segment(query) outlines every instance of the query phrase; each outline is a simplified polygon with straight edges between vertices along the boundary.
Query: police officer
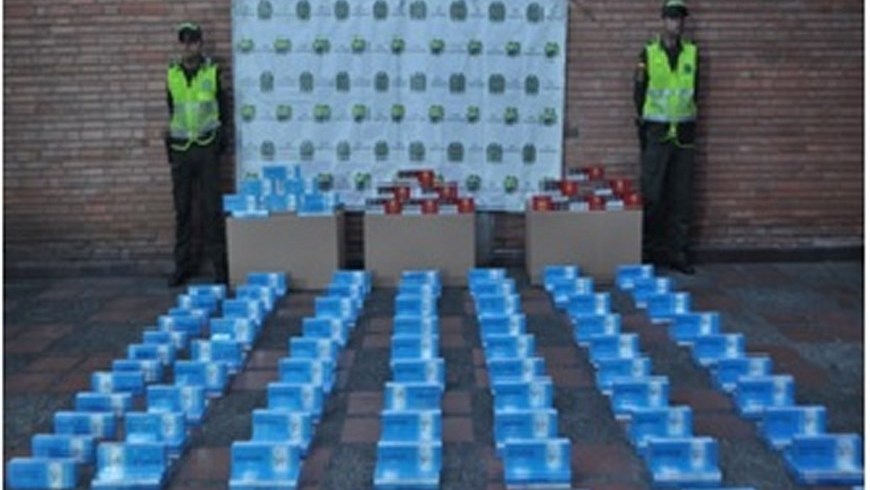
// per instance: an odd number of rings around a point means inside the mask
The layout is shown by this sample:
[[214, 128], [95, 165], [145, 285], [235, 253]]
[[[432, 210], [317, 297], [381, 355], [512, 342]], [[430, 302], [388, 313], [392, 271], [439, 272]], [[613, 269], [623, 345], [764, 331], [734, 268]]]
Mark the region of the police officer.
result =
[[689, 13], [684, 0], [666, 0], [662, 8], [663, 29], [662, 34], [649, 42], [641, 53], [635, 76], [635, 101], [642, 150], [641, 183], [644, 210], [643, 231], [643, 245], [644, 261], [668, 265], [673, 269], [686, 274], [694, 274], [694, 268], [688, 255], [693, 173], [695, 126], [697, 115], [698, 73], [698, 50], [695, 44], [683, 38], [684, 22]]
[[170, 63], [167, 73], [167, 96], [170, 118], [166, 141], [171, 168], [176, 227], [174, 253], [175, 268], [168, 281], [171, 288], [185, 283], [195, 272], [198, 261], [191, 258], [192, 226], [191, 219], [194, 185], [198, 186], [205, 249], [213, 265], [215, 282], [227, 283], [226, 251], [220, 187], [219, 157], [225, 146], [221, 131], [228, 116], [225, 96], [221, 87], [220, 72], [216, 63], [202, 53], [203, 40], [201, 27], [194, 23], [186, 22], [178, 26], [179, 58]]

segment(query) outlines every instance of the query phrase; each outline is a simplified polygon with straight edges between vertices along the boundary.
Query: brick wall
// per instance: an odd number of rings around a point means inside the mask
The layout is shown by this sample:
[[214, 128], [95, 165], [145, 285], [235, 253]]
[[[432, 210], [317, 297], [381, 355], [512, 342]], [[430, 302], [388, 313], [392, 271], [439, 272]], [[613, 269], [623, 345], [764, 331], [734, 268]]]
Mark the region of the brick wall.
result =
[[[230, 2], [123, 0], [7, 0], [4, 4], [4, 265], [8, 273], [32, 270], [159, 270], [169, 268], [173, 232], [169, 172], [161, 139], [166, 120], [164, 69], [175, 47], [173, 26], [182, 19], [198, 19], [206, 29], [208, 51], [223, 60], [229, 75], [230, 39]], [[698, 143], [695, 241], [699, 249], [789, 249], [863, 246], [863, 2], [856, 0], [803, 0], [777, 1], [719, 0], [715, 2], [694, 1], [688, 30], [703, 50], [700, 138]], [[640, 46], [659, 29], [658, 0], [582, 0], [571, 12], [566, 133], [566, 165], [604, 164], [609, 175], [636, 176], [638, 153], [632, 121], [631, 75]], [[516, 252], [522, 248], [522, 219], [495, 219], [495, 247]], [[232, 156], [224, 160], [224, 188], [232, 190]]]

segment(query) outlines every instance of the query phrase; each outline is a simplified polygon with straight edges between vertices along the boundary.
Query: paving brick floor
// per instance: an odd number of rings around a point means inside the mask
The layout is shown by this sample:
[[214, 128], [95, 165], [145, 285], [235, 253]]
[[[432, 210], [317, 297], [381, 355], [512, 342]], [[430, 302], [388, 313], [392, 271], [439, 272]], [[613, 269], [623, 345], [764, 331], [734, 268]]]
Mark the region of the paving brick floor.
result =
[[[863, 263], [713, 264], [702, 266], [695, 277], [675, 276], [678, 289], [693, 293], [693, 309], [720, 311], [724, 331], [745, 333], [748, 351], [771, 355], [775, 371], [795, 376], [797, 403], [826, 405], [830, 432], [864, 432], [864, 338]], [[90, 373], [106, 368], [174, 303], [181, 290], [166, 289], [163, 279], [135, 277], [85, 277], [64, 279], [14, 279], [4, 284], [4, 459], [28, 454], [31, 435], [50, 431], [53, 412], [71, 408], [75, 392], [88, 389]], [[381, 289], [374, 291], [338, 363], [337, 386], [327, 401], [299, 482], [302, 489], [364, 490], [371, 487], [384, 385], [390, 375], [388, 360], [395, 290]], [[559, 412], [559, 434], [572, 439], [573, 487], [594, 490], [637, 490], [649, 488], [649, 477], [594, 383], [594, 372], [585, 352], [574, 345], [567, 317], [555, 310], [543, 290], [530, 287], [522, 271], [511, 271], [520, 286], [530, 332], [535, 334], [538, 355], [544, 357], [555, 388], [554, 403]], [[492, 445], [492, 400], [472, 303], [463, 289], [445, 289], [441, 304], [440, 350], [446, 364], [446, 390], [443, 399], [443, 489], [503, 489], [502, 466]], [[670, 402], [693, 407], [695, 433], [720, 439], [720, 465], [727, 485], [769, 490], [801, 489], [788, 476], [780, 458], [762, 443], [751, 424], [736, 416], [731, 401], [714, 388], [705, 372], [693, 364], [687, 351], [671, 343], [661, 327], [653, 326], [624, 294], [614, 293], [614, 309], [623, 314], [623, 330], [640, 334], [643, 351], [651, 357], [655, 374], [668, 375], [671, 385]], [[313, 313], [314, 292], [293, 292], [278, 303], [242, 372], [234, 377], [227, 394], [210, 405], [204, 424], [193, 432], [189, 449], [174, 466], [167, 488], [201, 490], [226, 489], [229, 472], [229, 444], [250, 438], [252, 409], [265, 407], [265, 385], [277, 379], [277, 361], [287, 353], [287, 338], [301, 334], [301, 319]]]

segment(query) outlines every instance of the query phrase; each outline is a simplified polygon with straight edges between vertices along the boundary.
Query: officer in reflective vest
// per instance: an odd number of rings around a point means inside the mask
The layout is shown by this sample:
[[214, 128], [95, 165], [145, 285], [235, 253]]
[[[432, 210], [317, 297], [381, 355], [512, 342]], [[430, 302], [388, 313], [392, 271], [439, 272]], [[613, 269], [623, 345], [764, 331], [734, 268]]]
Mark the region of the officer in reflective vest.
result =
[[225, 99], [220, 82], [220, 73], [217, 64], [202, 54], [202, 30], [197, 24], [186, 22], [178, 26], [178, 39], [181, 49], [181, 58], [170, 63], [167, 72], [167, 98], [170, 116], [169, 127], [166, 134], [166, 142], [172, 176], [175, 223], [174, 270], [168, 281], [171, 288], [181, 285], [197, 272], [198, 258], [194, 259], [192, 251], [193, 224], [191, 218], [194, 196], [194, 187], [198, 185], [198, 197], [201, 213], [204, 247], [213, 265], [215, 283], [227, 283], [226, 252], [220, 186], [219, 157], [225, 147], [221, 131], [227, 116]]
[[693, 274], [694, 270], [689, 255], [689, 232], [691, 217], [695, 127], [697, 114], [698, 74], [698, 49], [693, 43], [683, 38], [684, 22], [689, 13], [683, 0], [666, 0], [662, 8], [663, 30], [661, 35], [647, 44], [640, 56], [635, 77], [635, 102], [641, 146], [641, 188], [644, 206], [643, 237], [644, 261], [669, 266], [673, 269], [686, 274]]

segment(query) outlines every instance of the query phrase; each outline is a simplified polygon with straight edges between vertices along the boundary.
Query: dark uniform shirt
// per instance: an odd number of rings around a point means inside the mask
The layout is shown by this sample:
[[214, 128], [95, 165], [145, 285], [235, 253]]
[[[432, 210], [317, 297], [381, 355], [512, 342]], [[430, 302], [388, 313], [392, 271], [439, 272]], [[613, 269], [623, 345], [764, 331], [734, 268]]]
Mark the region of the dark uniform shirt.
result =
[[[638, 120], [642, 120], [643, 109], [645, 102], [648, 83], [647, 58], [646, 47], [640, 53], [635, 81], [634, 100]], [[678, 122], [677, 129], [677, 135], [679, 143], [688, 144], [694, 143], [696, 121]], [[676, 70], [678, 62], [682, 49], [682, 40], [678, 39], [673, 48], [668, 48], [664, 41], [660, 40], [661, 45], [667, 54], [671, 71]], [[647, 131], [654, 137], [661, 139], [667, 134], [669, 127], [668, 123], [641, 121]], [[700, 59], [696, 65], [695, 77], [694, 98], [696, 106], [698, 102], [699, 85]]]
[[[225, 132], [228, 127], [228, 119], [229, 111], [227, 105], [227, 98], [221, 84], [221, 70], [218, 64], [216, 77], [217, 81], [216, 86], [216, 94], [218, 105], [220, 123], [220, 127], [216, 131], [216, 139], [222, 152], [226, 144]], [[188, 85], [192, 81], [199, 69], [203, 64], [205, 60], [201, 58], [200, 62], [195, 69], [190, 69], [182, 63], [179, 63], [185, 75]], [[171, 93], [167, 86], [167, 101], [170, 118], [174, 115], [174, 105]], [[180, 141], [174, 140], [167, 135], [166, 142], [168, 148], [173, 144], [183, 145], [187, 141]]]

